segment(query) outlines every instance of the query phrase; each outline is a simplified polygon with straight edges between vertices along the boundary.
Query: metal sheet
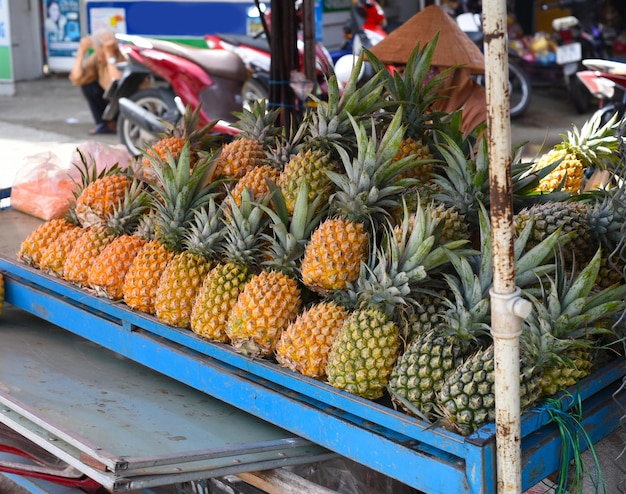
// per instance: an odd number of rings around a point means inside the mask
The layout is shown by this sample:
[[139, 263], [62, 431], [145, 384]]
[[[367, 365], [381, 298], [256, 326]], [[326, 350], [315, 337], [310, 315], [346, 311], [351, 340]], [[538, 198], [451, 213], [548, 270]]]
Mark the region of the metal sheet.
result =
[[[278, 464], [295, 464], [329, 456], [327, 450], [174, 380], [153, 371], [22, 311], [9, 307], [3, 315], [0, 352], [0, 401], [6, 407], [0, 415], [0, 420], [23, 425], [25, 433], [43, 428], [57, 442], [67, 443], [68, 455], [79, 458], [93, 468], [117, 476], [178, 474], [191, 471], [203, 472], [199, 478], [211, 476], [209, 470], [236, 466], [238, 471], [254, 471], [270, 462]], [[41, 446], [41, 431], [29, 433], [37, 437]]]

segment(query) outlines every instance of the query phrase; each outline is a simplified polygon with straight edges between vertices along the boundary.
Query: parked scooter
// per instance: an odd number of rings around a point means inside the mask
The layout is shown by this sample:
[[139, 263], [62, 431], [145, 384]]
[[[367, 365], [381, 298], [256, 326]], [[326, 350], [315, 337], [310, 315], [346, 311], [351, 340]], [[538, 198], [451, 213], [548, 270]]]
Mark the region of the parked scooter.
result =
[[[244, 87], [244, 103], [268, 97], [269, 93], [271, 58], [270, 46], [264, 31], [261, 31], [254, 36], [218, 33], [205, 35], [205, 40], [208, 47], [213, 50], [224, 50], [234, 52], [242, 59], [248, 70], [250, 76]], [[333, 73], [333, 61], [329, 52], [321, 42], [315, 42], [315, 56], [316, 78], [313, 88], [304, 83], [292, 82], [292, 87], [300, 99], [304, 100], [308, 94], [318, 92], [321, 96], [327, 92], [327, 80]], [[297, 48], [299, 55], [300, 72], [304, 73], [304, 42], [301, 28], [298, 32]], [[271, 8], [261, 13], [268, 28], [271, 23]], [[301, 7], [301, 2], [295, 6], [298, 14]]]
[[[364, 46], [368, 48], [375, 45], [387, 36], [385, 29], [387, 25], [387, 17], [382, 7], [374, 0], [358, 0], [353, 5], [350, 12], [350, 17], [346, 22], [343, 27], [345, 41], [340, 49], [331, 52], [331, 57], [335, 64], [342, 56], [354, 54], [358, 55], [359, 48]], [[357, 38], [358, 43], [355, 51], [354, 42]]]
[[589, 110], [591, 100], [590, 94], [575, 74], [584, 68], [581, 60], [591, 58], [601, 59], [606, 57], [606, 49], [602, 32], [595, 22], [596, 13], [593, 7], [593, 1], [587, 0], [559, 0], [558, 2], [541, 5], [543, 10], [554, 8], [570, 9], [572, 15], [554, 19], [552, 23], [556, 45], [555, 61], [561, 69], [564, 82], [570, 100], [579, 114]]
[[[531, 87], [530, 82], [520, 65], [521, 60], [517, 53], [509, 49], [509, 84], [510, 114], [511, 118], [521, 117], [528, 108], [531, 100]], [[456, 17], [457, 24], [482, 50], [483, 46], [483, 36], [481, 14], [472, 12], [465, 12]], [[478, 82], [483, 83], [482, 76], [478, 78]]]
[[[607, 122], [617, 113], [620, 121], [626, 114], [626, 62], [619, 62], [600, 59], [586, 59], [581, 62], [588, 69], [577, 72], [576, 76], [586, 88], [591, 96], [599, 100], [600, 104], [596, 114], [600, 114], [600, 120], [603, 125]], [[623, 129], [624, 135], [626, 135], [626, 129]]]
[[204, 49], [146, 37], [117, 34], [119, 46], [127, 61], [120, 63], [122, 73], [121, 78], [113, 82], [104, 95], [110, 101], [103, 118], [109, 120], [118, 115], [118, 134], [121, 141], [133, 155], [139, 155], [144, 148], [156, 139], [157, 134], [167, 130], [163, 121], [176, 124], [180, 121], [187, 105], [194, 109], [201, 105], [200, 118], [202, 124], [216, 121], [213, 132], [230, 137], [239, 131], [229, 124], [234, 120], [232, 111], [241, 111], [243, 86], [248, 77], [247, 69], [239, 56], [229, 51]]

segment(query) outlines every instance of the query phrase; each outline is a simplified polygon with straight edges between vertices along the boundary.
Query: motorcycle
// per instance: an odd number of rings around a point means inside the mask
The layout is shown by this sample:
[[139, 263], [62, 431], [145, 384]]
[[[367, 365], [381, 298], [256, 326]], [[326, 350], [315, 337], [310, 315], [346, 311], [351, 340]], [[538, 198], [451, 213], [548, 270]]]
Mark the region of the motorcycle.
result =
[[589, 0], [561, 0], [557, 2], [542, 5], [542, 11], [554, 8], [570, 9], [572, 15], [554, 19], [552, 23], [556, 44], [555, 59], [556, 64], [560, 67], [569, 98], [578, 113], [584, 113], [589, 110], [591, 99], [590, 94], [576, 75], [577, 72], [584, 69], [582, 62], [583, 59], [595, 58], [600, 59], [605, 58], [605, 44], [601, 29], [594, 22], [594, 10]]
[[[582, 62], [586, 69], [576, 73], [577, 77], [588, 91], [590, 95], [599, 100], [599, 107], [594, 116], [600, 114], [600, 121], [603, 125], [607, 122], [617, 113], [620, 121], [626, 114], [626, 62], [621, 62], [599, 59], [585, 59]], [[626, 129], [622, 129], [622, 135], [626, 135]]]
[[239, 56], [232, 52], [221, 50], [209, 50], [146, 37], [117, 34], [120, 49], [126, 60], [118, 65], [122, 73], [121, 77], [111, 83], [103, 96], [110, 101], [104, 113], [105, 120], [117, 119], [118, 135], [131, 154], [138, 155], [163, 132], [168, 128], [165, 122], [175, 125], [180, 121], [188, 105], [192, 110], [200, 106], [200, 121], [202, 125], [214, 122], [213, 132], [228, 137], [240, 132], [229, 124], [234, 120], [232, 112], [242, 110], [242, 91], [248, 76], [247, 69]]
[[[522, 116], [529, 107], [531, 99], [531, 87], [530, 82], [525, 73], [521, 67], [521, 60], [518, 54], [514, 50], [509, 50], [509, 84], [510, 114], [511, 118], [516, 118]], [[467, 34], [470, 39], [482, 49], [483, 43], [483, 36], [481, 14], [472, 12], [465, 12], [456, 16], [457, 25]], [[478, 83], [483, 83], [483, 76], [477, 76]]]
[[[331, 52], [332, 59], [335, 64], [341, 57], [352, 54], [357, 55], [360, 48], [364, 46], [368, 48], [375, 45], [387, 36], [385, 29], [387, 25], [387, 17], [382, 7], [374, 0], [358, 0], [353, 5], [350, 12], [350, 17], [346, 22], [343, 27], [345, 42], [339, 50]], [[354, 42], [356, 38], [358, 43], [355, 50]]]
[[[235, 53], [243, 60], [250, 76], [244, 85], [244, 104], [263, 98], [268, 98], [269, 94], [271, 55], [270, 46], [264, 30], [252, 36], [233, 34], [226, 34], [218, 33], [205, 35], [205, 40], [209, 49], [214, 50], [223, 50]], [[309, 81], [292, 81], [291, 86], [300, 100], [304, 101], [310, 93], [327, 94], [327, 80], [334, 72], [332, 56], [322, 43], [315, 42], [315, 81], [312, 87]], [[297, 43], [300, 72], [304, 73], [304, 42], [302, 30], [299, 28]], [[271, 21], [271, 8], [261, 13], [267, 26]], [[296, 6], [296, 11], [300, 23], [301, 1]]]

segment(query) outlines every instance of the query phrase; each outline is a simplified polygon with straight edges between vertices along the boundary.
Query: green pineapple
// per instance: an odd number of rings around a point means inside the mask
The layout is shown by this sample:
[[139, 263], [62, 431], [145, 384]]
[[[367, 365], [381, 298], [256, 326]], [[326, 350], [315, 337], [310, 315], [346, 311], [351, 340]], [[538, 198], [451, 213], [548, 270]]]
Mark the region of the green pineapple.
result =
[[399, 228], [387, 227], [387, 235], [382, 248], [375, 249], [368, 262], [363, 264], [354, 288], [348, 291], [348, 298], [355, 308], [348, 317], [335, 340], [329, 355], [326, 370], [329, 383], [333, 386], [370, 399], [380, 398], [387, 386], [401, 349], [401, 335], [398, 323], [404, 319], [407, 307], [414, 302], [412, 292], [427, 281], [429, 273], [448, 262], [447, 253], [461, 248], [465, 242], [459, 241], [437, 246], [434, 233], [435, 225], [428, 209], [417, 208], [414, 226], [410, 228], [408, 212]]
[[[409, 413], [417, 413], [424, 417], [430, 417], [438, 413], [436, 397], [448, 376], [471, 354], [488, 345], [488, 334], [490, 327], [490, 289], [492, 285], [492, 251], [491, 234], [487, 211], [482, 207], [480, 216], [481, 230], [481, 255], [471, 260], [451, 253], [451, 258], [456, 274], [445, 273], [444, 277], [452, 296], [446, 302], [447, 306], [443, 312], [431, 315], [431, 320], [427, 324], [428, 330], [413, 328], [413, 332], [418, 334], [411, 341], [393, 371], [389, 387], [393, 398]], [[525, 253], [525, 245], [531, 233], [532, 223], [515, 242], [514, 253], [517, 267], [516, 285], [523, 287], [536, 284], [539, 279], [554, 268], [554, 264], [547, 264], [559, 242], [565, 242], [567, 238], [559, 238], [559, 231], [530, 251]]]

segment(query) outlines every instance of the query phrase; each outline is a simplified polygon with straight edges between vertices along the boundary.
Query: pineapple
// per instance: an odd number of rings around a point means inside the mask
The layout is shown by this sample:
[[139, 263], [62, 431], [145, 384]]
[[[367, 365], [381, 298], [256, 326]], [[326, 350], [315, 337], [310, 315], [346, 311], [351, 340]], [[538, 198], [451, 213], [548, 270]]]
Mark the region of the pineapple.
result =
[[[468, 355], [486, 346], [485, 337], [489, 332], [490, 312], [490, 289], [492, 285], [492, 253], [491, 234], [488, 214], [483, 206], [480, 213], [481, 239], [481, 256], [471, 260], [451, 253], [450, 257], [456, 273], [443, 273], [451, 296], [447, 300], [443, 312], [432, 314], [428, 322], [418, 321], [427, 328], [411, 328], [416, 335], [410, 342], [393, 371], [389, 386], [392, 398], [409, 413], [428, 418], [437, 413], [436, 397], [446, 379]], [[568, 238], [559, 238], [559, 231], [528, 252], [524, 251], [532, 230], [531, 223], [515, 241], [514, 252], [517, 267], [516, 284], [522, 287], [536, 284], [539, 278], [554, 268], [552, 264], [546, 264], [554, 254], [554, 249]]]
[[94, 264], [97, 258], [107, 245], [120, 235], [131, 232], [137, 227], [140, 218], [149, 207], [146, 195], [141, 182], [134, 180], [126, 192], [125, 198], [106, 216], [103, 223], [85, 228], [68, 253], [63, 266], [63, 279], [81, 286], [89, 286], [90, 275], [101, 282], [106, 279], [107, 273], [100, 270], [106, 266]]
[[532, 237], [528, 245], [529, 247], [537, 244], [557, 230], [572, 236], [572, 240], [563, 251], [564, 258], [568, 264], [576, 263], [579, 267], [589, 261], [594, 254], [598, 246], [598, 242], [593, 239], [587, 215], [588, 207], [583, 201], [550, 201], [545, 203], [538, 203], [523, 209], [514, 216], [514, 226], [518, 232], [525, 228], [531, 220], [534, 224]]
[[246, 173], [236, 184], [231, 193], [231, 198], [238, 205], [240, 205], [242, 193], [246, 190], [257, 200], [261, 200], [269, 196], [270, 189], [268, 181], [276, 184], [280, 175], [280, 169], [275, 166], [268, 164], [264, 164], [253, 168]]
[[[91, 267], [88, 279], [88, 283], [91, 288], [95, 290], [97, 295], [117, 301], [123, 298], [123, 287], [124, 279], [135, 257], [148, 240], [147, 236], [141, 230], [140, 226], [136, 232], [123, 234], [116, 238], [102, 250]], [[144, 216], [140, 219], [144, 220], [148, 216]]]
[[58, 238], [62, 238], [70, 229], [76, 228], [80, 229], [78, 224], [66, 216], [65, 218], [54, 219], [44, 222], [31, 232], [21, 244], [17, 255], [17, 259], [25, 264], [30, 265], [36, 268], [41, 268], [41, 262], [47, 248], [55, 242]]
[[564, 388], [571, 386], [591, 372], [592, 362], [591, 348], [596, 336], [610, 334], [614, 331], [612, 318], [623, 312], [626, 307], [626, 284], [613, 285], [600, 291], [594, 290], [602, 259], [601, 248], [592, 259], [577, 275], [567, 272], [562, 262], [557, 264], [558, 268], [554, 276], [537, 297], [528, 294], [536, 309], [525, 322], [526, 333], [521, 336], [523, 340], [542, 371], [541, 384], [543, 396], [549, 396]]
[[323, 295], [335, 290], [345, 289], [358, 278], [362, 261], [366, 260], [369, 250], [369, 243], [382, 219], [389, 216], [391, 211], [398, 206], [399, 192], [412, 183], [409, 179], [401, 180], [397, 178], [412, 162], [410, 158], [393, 161], [404, 132], [400, 122], [401, 116], [400, 110], [390, 124], [385, 134], [379, 141], [374, 130], [372, 136], [368, 138], [365, 128], [351, 119], [357, 136], [358, 154], [353, 160], [344, 149], [338, 148], [346, 174], [328, 172], [338, 189], [330, 203], [330, 216], [313, 233], [305, 251], [301, 266], [302, 281], [310, 289]]
[[262, 233], [266, 223], [265, 213], [259, 206], [252, 203], [249, 192], [245, 189], [240, 196], [240, 201], [227, 208], [224, 213], [225, 233], [225, 243], [222, 247], [224, 254], [223, 260], [208, 272], [194, 300], [191, 315], [191, 329], [200, 336], [215, 341], [227, 343], [229, 339], [226, 330], [228, 317], [244, 286], [257, 271], [260, 263]]
[[152, 184], [154, 204], [156, 211], [154, 219], [155, 238], [145, 244], [135, 258], [124, 280], [123, 291], [124, 302], [131, 308], [153, 314], [155, 309], [154, 303], [160, 277], [174, 254], [182, 249], [184, 235], [194, 218], [194, 211], [208, 203], [210, 196], [210, 190], [202, 185], [210, 180], [214, 164], [212, 156], [208, 155], [199, 160], [192, 169], [190, 158], [190, 144], [186, 142], [177, 161], [170, 153], [166, 162], [156, 158], [151, 159], [156, 181]]
[[[105, 171], [98, 174], [95, 160], [88, 161], [84, 154], [79, 150], [80, 163], [74, 163], [80, 174], [81, 179], [79, 183], [75, 181], [75, 187], [69, 209], [64, 218], [50, 220], [40, 225], [32, 232], [27, 237], [21, 244], [16, 258], [24, 263], [60, 276], [67, 251], [67, 246], [71, 244], [70, 240], [74, 238], [81, 232], [79, 219], [75, 211], [78, 199], [86, 188], [92, 183], [105, 175]], [[49, 246], [53, 248], [46, 256], [45, 268], [42, 264], [42, 260]], [[118, 169], [113, 166], [114, 172]]]
[[275, 126], [280, 112], [279, 108], [268, 112], [266, 100], [257, 100], [251, 104], [250, 109], [244, 108], [242, 112], [236, 112], [235, 116], [239, 118], [235, 125], [243, 131], [231, 142], [223, 145], [217, 161], [215, 176], [220, 177], [241, 178], [249, 171], [256, 167], [268, 163], [270, 149], [281, 130]]
[[431, 77], [431, 62], [437, 42], [438, 34], [433, 40], [422, 47], [418, 44], [410, 55], [402, 72], [396, 73], [389, 71], [377, 57], [368, 51], [367, 56], [375, 71], [383, 75], [384, 95], [388, 97], [389, 102], [386, 107], [387, 115], [392, 115], [402, 106], [403, 124], [407, 128], [395, 159], [411, 156], [416, 158], [415, 164], [405, 172], [405, 176], [416, 178], [422, 183], [431, 182], [435, 170], [437, 161], [431, 148], [433, 139], [432, 132], [434, 128], [441, 128], [443, 114], [432, 110], [432, 105], [438, 100], [445, 97], [441, 88], [449, 71], [437, 74]]
[[317, 379], [324, 379], [326, 375], [326, 367], [329, 352], [336, 337], [341, 329], [349, 314], [346, 309], [333, 301], [322, 301], [309, 307], [299, 315], [296, 320], [289, 324], [282, 334], [276, 348], [276, 358], [279, 365], [298, 372], [305, 376]]
[[117, 168], [111, 168], [107, 174], [99, 177], [84, 188], [76, 200], [75, 213], [82, 227], [87, 228], [91, 226], [95, 226], [102, 225], [121, 201], [123, 201], [132, 182], [132, 178], [127, 174], [117, 171]]
[[[495, 420], [495, 367], [494, 348], [492, 344], [478, 350], [457, 367], [446, 379], [438, 394], [438, 403], [444, 418], [443, 423], [446, 427], [462, 435], [469, 435], [485, 424]], [[529, 358], [522, 358], [520, 366], [520, 406], [522, 413], [527, 411], [541, 398], [541, 392], [538, 371]]]
[[387, 234], [382, 247], [374, 250], [367, 263], [363, 263], [359, 277], [348, 293], [354, 309], [348, 316], [335, 339], [328, 356], [326, 371], [329, 383], [333, 386], [369, 399], [379, 399], [387, 387], [401, 349], [401, 335], [398, 323], [405, 318], [408, 305], [415, 303], [411, 294], [428, 279], [430, 272], [448, 262], [446, 252], [459, 250], [466, 242], [460, 241], [437, 246], [434, 233], [435, 225], [427, 208], [418, 208], [415, 226], [410, 229], [408, 213], [404, 217], [401, 229], [386, 228]]
[[318, 207], [318, 200], [309, 203], [306, 183], [302, 184], [293, 215], [288, 214], [284, 199], [277, 189], [274, 195], [274, 210], [263, 207], [272, 220], [272, 235], [264, 235], [270, 246], [269, 257], [265, 262], [265, 268], [261, 273], [254, 275], [244, 287], [232, 309], [227, 322], [226, 332], [235, 351], [254, 357], [271, 355], [276, 347], [281, 333], [298, 314], [302, 304], [302, 292], [297, 279], [298, 262], [304, 250], [304, 244], [309, 237], [311, 231], [319, 223], [321, 214], [315, 214]]
[[[575, 383], [590, 372], [591, 366], [589, 350], [591, 343], [589, 336], [609, 331], [601, 321], [623, 311], [626, 306], [624, 299], [626, 286], [615, 286], [597, 295], [590, 293], [599, 269], [600, 251], [589, 264], [576, 278], [567, 278], [559, 262], [553, 278], [548, 280], [548, 287], [543, 286], [539, 298], [526, 291], [535, 308], [528, 318], [522, 321], [522, 344], [520, 373], [521, 411], [526, 411], [541, 397], [550, 395]], [[473, 432], [486, 423], [495, 420], [494, 397], [494, 363], [493, 346], [488, 346], [471, 356], [446, 379], [438, 395], [439, 406], [449, 427], [465, 435]]]
[[192, 308], [197, 292], [202, 284], [206, 275], [212, 267], [217, 256], [216, 251], [223, 238], [224, 232], [220, 210], [215, 206], [215, 201], [211, 198], [208, 208], [195, 211], [195, 220], [191, 223], [189, 231], [183, 243], [184, 250], [174, 255], [161, 275], [156, 291], [154, 303], [156, 316], [161, 322], [180, 327], [189, 328]]
[[175, 125], [168, 124], [168, 129], [156, 142], [145, 151], [140, 163], [144, 178], [151, 180], [155, 178], [152, 168], [152, 160], [167, 161], [169, 152], [176, 162], [178, 160], [185, 144], [189, 143], [190, 149], [190, 163], [192, 168], [199, 157], [199, 152], [210, 151], [213, 146], [213, 137], [209, 134], [216, 122], [201, 126], [200, 121], [201, 104], [193, 110], [188, 104], [179, 124]]
[[565, 135], [560, 136], [564, 139], [550, 151], [542, 156], [535, 165], [534, 170], [539, 170], [545, 167], [558, 163], [556, 167], [538, 183], [537, 190], [546, 191], [562, 190], [576, 194], [580, 192], [583, 184], [585, 171], [589, 168], [606, 169], [616, 165], [619, 159], [618, 146], [622, 138], [618, 136], [618, 130], [623, 124], [616, 113], [610, 120], [603, 125], [599, 114], [592, 116], [583, 126], [580, 130], [575, 126]]
[[336, 77], [331, 77], [328, 82], [328, 101], [317, 101], [315, 112], [308, 113], [293, 139], [298, 142], [303, 141], [302, 145], [296, 147], [297, 151], [284, 167], [278, 182], [286, 201], [289, 212], [292, 213], [301, 182], [306, 181], [309, 191], [309, 198], [322, 197], [321, 204], [325, 204], [335, 188], [327, 172], [337, 172], [340, 165], [339, 157], [335, 149], [337, 145], [356, 152], [355, 143], [356, 139], [349, 115], [366, 123], [380, 106], [380, 96], [382, 87], [377, 82], [378, 76], [368, 81], [364, 87], [357, 88], [356, 81], [363, 59], [362, 54], [358, 59], [350, 80], [341, 94]]

